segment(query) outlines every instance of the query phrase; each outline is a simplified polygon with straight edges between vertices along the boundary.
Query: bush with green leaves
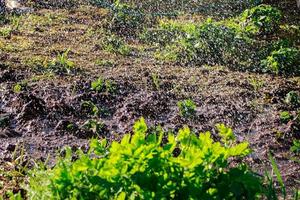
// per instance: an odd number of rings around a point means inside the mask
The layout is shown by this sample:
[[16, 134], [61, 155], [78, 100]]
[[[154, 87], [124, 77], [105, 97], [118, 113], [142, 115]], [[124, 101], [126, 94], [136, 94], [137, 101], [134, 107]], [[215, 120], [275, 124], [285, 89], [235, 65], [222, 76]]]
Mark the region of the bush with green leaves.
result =
[[266, 59], [262, 60], [262, 66], [263, 66], [268, 70], [276, 74], [283, 75], [299, 75], [300, 71], [300, 51], [296, 48], [281, 48], [278, 50], [276, 50], [271, 53]]
[[111, 19], [109, 27], [111, 31], [124, 35], [130, 35], [134, 34], [140, 30], [143, 30], [141, 29], [144, 25], [145, 19], [145, 15], [142, 10], [141, 10], [134, 6], [128, 4], [122, 3], [118, 0], [117, 0], [112, 4], [111, 9]]
[[66, 156], [59, 159], [55, 167], [51, 168], [38, 168], [32, 171], [29, 179], [28, 192], [28, 198], [33, 200], [54, 199], [203, 199], [253, 199], [262, 193], [261, 179], [244, 165], [231, 165], [231, 159], [242, 157], [250, 153], [247, 142], [237, 143], [231, 129], [219, 124], [217, 128], [221, 142], [215, 142], [209, 132], [201, 133], [197, 136], [187, 127], [180, 130], [176, 136], [172, 133], [168, 134], [166, 143], [163, 139], [167, 133], [160, 131], [150, 132], [143, 118], [135, 123], [133, 130], [134, 135], [126, 134], [120, 142], [113, 141], [110, 145], [105, 139], [101, 141], [95, 140], [91, 141], [89, 153], [85, 154], [81, 151], [77, 151], [78, 158], [74, 161], [70, 147], [66, 151]]
[[191, 118], [195, 116], [196, 112], [196, 106], [195, 102], [190, 99], [186, 100], [180, 101], [177, 103], [177, 105], [179, 109], [179, 113], [182, 117], [187, 118]]
[[239, 20], [242, 27], [247, 32], [255, 34], [270, 34], [274, 32], [279, 28], [279, 24], [282, 17], [281, 11], [269, 5], [265, 5], [264, 4], [245, 10], [238, 19]]
[[172, 43], [160, 52], [157, 53], [156, 56], [165, 60], [174, 61], [184, 65], [191, 64], [203, 65], [204, 64], [214, 65], [218, 64], [221, 65], [228, 64], [236, 66], [237, 65], [249, 66], [250, 65], [249, 61], [251, 57], [254, 50], [250, 50], [253, 46], [251, 41], [241, 35], [236, 33], [235, 29], [229, 27], [223, 24], [224, 23], [215, 22], [210, 19], [204, 23], [198, 26], [190, 26], [183, 30], [185, 34], [177, 39], [176, 42]]
[[152, 44], [158, 44], [164, 46], [168, 44], [173, 43], [177, 41], [179, 37], [184, 37], [188, 35], [189, 34], [194, 34], [198, 25], [194, 23], [183, 23], [172, 20], [160, 20], [157, 27], [155, 28], [148, 29], [144, 30], [140, 36], [140, 37], [144, 42]]
[[131, 48], [125, 43], [123, 39], [116, 35], [113, 34], [105, 37], [104, 37], [102, 41], [101, 40], [101, 45], [103, 49], [104, 50], [115, 54], [119, 54], [125, 56], [129, 55], [131, 51]]

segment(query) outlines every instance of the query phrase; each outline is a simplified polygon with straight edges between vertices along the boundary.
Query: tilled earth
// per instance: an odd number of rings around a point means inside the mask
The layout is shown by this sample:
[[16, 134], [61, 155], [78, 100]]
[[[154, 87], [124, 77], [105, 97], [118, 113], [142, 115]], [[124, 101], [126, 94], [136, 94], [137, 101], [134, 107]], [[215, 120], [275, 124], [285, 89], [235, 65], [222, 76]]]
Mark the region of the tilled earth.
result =
[[[101, 9], [85, 6], [66, 11], [62, 9], [54, 10], [42, 9], [26, 15], [21, 18], [19, 30], [6, 39], [0, 36], [0, 163], [12, 162], [15, 153], [21, 145], [24, 149], [27, 159], [44, 160], [49, 156], [52, 160], [60, 149], [66, 145], [75, 148], [87, 149], [88, 140], [95, 137], [119, 140], [124, 133], [130, 132], [134, 122], [143, 116], [150, 126], [160, 125], [166, 130], [176, 131], [186, 124], [196, 132], [210, 131], [214, 134], [214, 125], [220, 122], [232, 127], [238, 139], [249, 141], [253, 152], [246, 160], [254, 170], [261, 174], [270, 169], [268, 153], [272, 152], [279, 166], [283, 177], [290, 189], [299, 188], [300, 174], [300, 164], [290, 159], [294, 156], [289, 149], [294, 139], [300, 139], [300, 125], [293, 121], [282, 123], [279, 117], [280, 111], [289, 111], [295, 114], [299, 108], [285, 103], [284, 99], [290, 91], [300, 92], [300, 77], [288, 78], [256, 73], [233, 71], [223, 67], [185, 67], [173, 64], [158, 62], [150, 56], [151, 49], [134, 40], [127, 41], [135, 49], [130, 56], [122, 56], [104, 52], [99, 46], [103, 19], [107, 13]], [[78, 70], [72, 74], [51, 74], [33, 67], [34, 59], [51, 59], [70, 47], [70, 58], [75, 64]], [[185, 99], [192, 99], [197, 105], [196, 116], [192, 119], [184, 119], [179, 114], [177, 102]], [[91, 88], [91, 82], [100, 77], [115, 83], [114, 91], [95, 92]], [[84, 127], [90, 118], [101, 122], [101, 131], [97, 133]], [[101, 110], [97, 117], [92, 115], [90, 110], [83, 106], [85, 102], [91, 102]], [[109, 61], [112, 65], [95, 65], [99, 59]], [[154, 84], [153, 75], [157, 77], [159, 84]], [[16, 90], [16, 84], [22, 85], [21, 90]]]

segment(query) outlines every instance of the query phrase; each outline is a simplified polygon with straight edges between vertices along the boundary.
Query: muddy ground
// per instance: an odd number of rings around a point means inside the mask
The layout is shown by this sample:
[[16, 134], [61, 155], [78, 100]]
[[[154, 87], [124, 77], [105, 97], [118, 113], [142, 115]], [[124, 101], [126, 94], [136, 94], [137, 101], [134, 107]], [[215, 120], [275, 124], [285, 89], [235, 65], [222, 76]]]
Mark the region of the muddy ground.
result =
[[[196, 132], [212, 130], [213, 134], [215, 124], [222, 123], [232, 127], [238, 139], [249, 141], [253, 152], [246, 160], [254, 170], [261, 174], [270, 169], [268, 153], [273, 153], [290, 191], [300, 186], [300, 164], [290, 159], [296, 156], [289, 150], [294, 139], [300, 139], [300, 125], [293, 121], [284, 124], [279, 117], [280, 111], [289, 111], [294, 114], [299, 110], [299, 106], [290, 106], [283, 101], [290, 91], [300, 92], [300, 77], [281, 77], [268, 74], [234, 71], [224, 67], [203, 67], [195, 66], [189, 67], [158, 61], [151, 56], [154, 49], [134, 39], [127, 39], [127, 43], [134, 49], [128, 57], [107, 52], [98, 47], [104, 35], [102, 31], [107, 12], [102, 9], [85, 5], [67, 10], [38, 8], [32, 13], [20, 17], [20, 28], [6, 37], [0, 37], [0, 162], [5, 169], [8, 163], [12, 163], [22, 147], [27, 160], [44, 160], [50, 155], [51, 162], [62, 147], [68, 145], [75, 149], [86, 149], [89, 139], [95, 137], [117, 140], [125, 133], [130, 132], [134, 122], [143, 116], [150, 126], [160, 125], [166, 130], [177, 130], [186, 124]], [[75, 64], [76, 70], [70, 74], [51, 73], [41, 67], [42, 63], [53, 59], [69, 47], [69, 57]], [[185, 119], [179, 115], [177, 101], [191, 99], [197, 103], [196, 116], [192, 119]], [[96, 92], [91, 89], [91, 82], [100, 77], [115, 84], [113, 91]], [[84, 124], [92, 118], [102, 123], [99, 133], [84, 128]], [[84, 102], [91, 102], [101, 110], [96, 117], [89, 109], [84, 106]], [[7, 181], [2, 191], [14, 188], [14, 184], [0, 176], [0, 181]], [[154, 75], [158, 80], [158, 87], [153, 80]]]

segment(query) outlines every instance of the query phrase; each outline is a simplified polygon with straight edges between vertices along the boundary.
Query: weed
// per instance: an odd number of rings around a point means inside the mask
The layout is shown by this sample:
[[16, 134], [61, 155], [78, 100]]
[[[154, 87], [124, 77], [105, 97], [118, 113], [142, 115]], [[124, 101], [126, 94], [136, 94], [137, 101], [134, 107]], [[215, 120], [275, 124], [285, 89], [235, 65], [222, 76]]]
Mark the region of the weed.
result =
[[125, 43], [121, 38], [115, 35], [109, 35], [111, 36], [106, 36], [102, 42], [102, 45], [101, 45], [104, 50], [112, 53], [119, 54], [125, 56], [129, 55], [131, 51], [131, 48], [127, 45]]
[[98, 79], [92, 82], [91, 85], [92, 90], [99, 92], [102, 92], [103, 91], [105, 86], [104, 85], [104, 80], [102, 78], [98, 78]]
[[292, 106], [296, 106], [300, 104], [300, 99], [299, 94], [295, 91], [291, 91], [286, 95], [285, 99], [285, 103]]
[[293, 117], [288, 111], [282, 111], [284, 112], [280, 112], [280, 118], [281, 122], [286, 123], [287, 123], [294, 118]]
[[151, 76], [151, 78], [153, 85], [156, 91], [157, 89], [157, 91], [160, 90], [160, 83], [159, 76], [155, 73], [154, 72]]
[[300, 140], [295, 140], [294, 139], [293, 144], [290, 149], [290, 151], [291, 151], [297, 154], [300, 154]]
[[253, 88], [255, 92], [257, 92], [264, 86], [265, 82], [261, 80], [255, 78], [251, 78], [250, 80], [249, 78], [249, 82], [250, 84]]
[[75, 67], [74, 68], [75, 64], [70, 60], [69, 60], [68, 56], [70, 49], [68, 49], [62, 53], [58, 53], [57, 57], [48, 65], [48, 69], [52, 72], [56, 73], [57, 74], [70, 74], [74, 71]]
[[101, 135], [105, 133], [105, 127], [104, 123], [101, 122], [97, 120], [91, 119], [87, 120], [83, 125], [82, 128], [87, 131], [91, 131], [93, 133], [97, 135]]
[[94, 116], [98, 116], [100, 114], [100, 110], [93, 102], [89, 101], [84, 101], [82, 104], [82, 108], [86, 110], [88, 110], [86, 111]]
[[99, 66], [108, 67], [115, 67], [116, 65], [115, 61], [111, 60], [98, 59], [95, 61], [95, 65]]
[[188, 99], [188, 100], [179, 101], [177, 104], [177, 105], [179, 109], [179, 113], [182, 117], [187, 118], [193, 118], [195, 116], [196, 112], [196, 105], [193, 100]]

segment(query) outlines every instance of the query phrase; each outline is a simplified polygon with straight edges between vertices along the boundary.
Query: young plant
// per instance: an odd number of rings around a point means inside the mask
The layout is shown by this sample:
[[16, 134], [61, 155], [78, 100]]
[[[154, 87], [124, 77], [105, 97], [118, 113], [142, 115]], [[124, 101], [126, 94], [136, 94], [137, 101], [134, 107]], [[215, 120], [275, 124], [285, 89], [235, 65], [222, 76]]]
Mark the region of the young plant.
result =
[[145, 16], [143, 12], [139, 9], [138, 8], [128, 4], [122, 3], [121, 4], [120, 0], [116, 0], [112, 5], [111, 14], [111, 21], [109, 27], [109, 29], [119, 34], [126, 35], [126, 36], [134, 34], [140, 30], [144, 24], [145, 20]]
[[289, 105], [296, 106], [300, 104], [300, 99], [299, 94], [295, 91], [291, 91], [286, 95], [285, 99], [285, 103]]
[[101, 122], [97, 120], [91, 119], [89, 120], [88, 120], [83, 124], [82, 128], [87, 131], [92, 132], [94, 134], [99, 135], [97, 136], [104, 134], [105, 132], [105, 127], [104, 123]]
[[102, 78], [98, 78], [98, 79], [92, 82], [91, 85], [92, 90], [93, 90], [97, 92], [101, 92], [103, 91], [105, 86], [104, 85], [104, 80]]
[[160, 83], [159, 76], [158, 75], [154, 73], [154, 74], [151, 75], [151, 79], [154, 87], [156, 89], [154, 90], [158, 90], [156, 91], [160, 90]]
[[295, 140], [294, 139], [293, 144], [290, 149], [290, 151], [291, 151], [297, 154], [300, 154], [300, 140]]
[[[215, 199], [254, 199], [259, 194], [264, 195], [260, 177], [256, 175], [244, 165], [231, 165], [232, 158], [237, 158], [246, 156], [250, 151], [246, 142], [238, 143], [226, 134], [221, 134], [222, 142], [215, 142], [209, 132], [201, 133], [197, 136], [188, 128], [181, 129], [177, 134], [169, 133], [167, 137], [167, 143], [163, 140], [165, 133], [161, 131], [157, 133], [150, 132], [144, 120], [144, 118], [134, 124], [133, 135], [127, 133], [120, 142], [113, 141], [110, 145], [105, 138], [103, 141], [91, 140], [89, 153], [85, 154], [80, 150], [76, 160], [72, 159], [72, 152], [69, 147], [66, 151], [66, 156], [58, 160], [55, 167], [33, 171], [29, 179], [29, 184], [27, 188], [28, 198], [33, 200], [56, 199], [200, 199], [204, 200]], [[174, 156], [175, 149], [180, 153]]]
[[115, 82], [111, 80], [105, 80], [101, 78], [98, 78], [98, 79], [92, 82], [91, 85], [91, 89], [95, 91], [100, 93], [101, 92], [105, 92], [109, 94], [112, 94], [116, 92], [117, 86]]
[[62, 53], [58, 53], [57, 57], [50, 63], [48, 67], [50, 70], [51, 71], [58, 74], [69, 74], [73, 72], [75, 67], [74, 68], [75, 64], [70, 60], [69, 60], [68, 56], [70, 49], [68, 49]]
[[113, 53], [118, 54], [125, 56], [129, 55], [131, 51], [131, 48], [126, 44], [125, 43], [121, 38], [115, 35], [112, 35], [105, 37], [103, 41], [102, 42], [102, 48], [106, 51]]
[[193, 118], [195, 116], [196, 112], [196, 106], [195, 102], [190, 99], [186, 100], [180, 101], [177, 103], [178, 109], [179, 107], [179, 112], [180, 116], [184, 117], [185, 118]]
[[94, 116], [98, 116], [100, 114], [100, 110], [93, 102], [89, 101], [84, 101], [82, 104], [82, 108], [86, 110], [88, 110], [86, 111]]
[[282, 111], [284, 112], [280, 112], [280, 121], [284, 123], [287, 123], [294, 118], [293, 117], [288, 111]]

